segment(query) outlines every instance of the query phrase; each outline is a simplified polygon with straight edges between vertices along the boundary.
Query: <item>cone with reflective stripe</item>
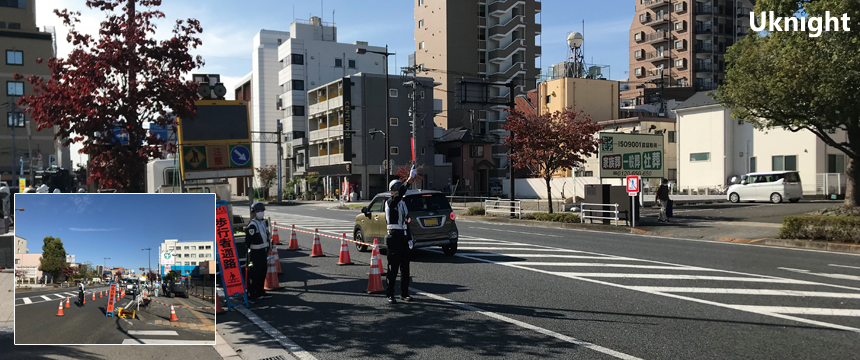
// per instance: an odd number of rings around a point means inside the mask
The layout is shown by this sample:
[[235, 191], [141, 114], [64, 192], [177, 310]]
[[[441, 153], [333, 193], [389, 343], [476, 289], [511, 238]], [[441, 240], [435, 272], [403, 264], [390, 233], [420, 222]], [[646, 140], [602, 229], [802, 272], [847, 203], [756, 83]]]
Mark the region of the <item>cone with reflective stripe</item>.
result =
[[64, 316], [63, 309], [63, 302], [62, 299], [59, 305], [58, 314], [57, 312], [56, 316]]
[[318, 229], [315, 228], [313, 245], [311, 257], [318, 257], [325, 256], [322, 251], [321, 246], [320, 240], [318, 232]]
[[[371, 265], [369, 277], [369, 283], [367, 293], [380, 293], [385, 291], [382, 284], [382, 279], [378, 264], [378, 259], [375, 255], [371, 255]], [[374, 246], [375, 251], [376, 246]], [[376, 252], [374, 251], [372, 254]]]
[[94, 302], [95, 298], [95, 292], [93, 292], [93, 296], [92, 299]]
[[296, 235], [295, 226], [293, 223], [292, 227], [292, 231], [288, 250], [300, 250], [298, 243], [298, 241]]
[[277, 249], [273, 247], [270, 253], [270, 254], [274, 259], [275, 264], [276, 266], [276, 270], [278, 274], [282, 274], [282, 272], [278, 253]]
[[[67, 295], [66, 303], [65, 306], [66, 308], [70, 308], [69, 300], [69, 296]], [[62, 305], [62, 302], [61, 303]]]
[[281, 245], [280, 241], [279, 240], [278, 230], [277, 226], [277, 222], [273, 222], [273, 231], [272, 240], [274, 245]]
[[177, 321], [179, 320], [175, 312], [174, 306], [171, 302], [171, 316], [170, 321], [172, 322]]
[[220, 314], [224, 312], [223, 308], [221, 306], [220, 301], [217, 294], [217, 290], [215, 293], [216, 312], [216, 314]]
[[346, 233], [343, 233], [341, 247], [339, 255], [338, 265], [352, 265], [352, 264], [349, 252], [349, 246], [346, 240]]
[[386, 271], [384, 269], [382, 260], [381, 255], [378, 249], [378, 238], [374, 238], [374, 244], [372, 252], [372, 255], [376, 257], [378, 260], [377, 264], [378, 264], [379, 271], [381, 275], [386, 275]]
[[85, 294], [82, 298], [83, 304], [84, 305], [85, 305], [86, 299]]
[[99, 292], [99, 298], [103, 298], [103, 295], [104, 291], [100, 291], [102, 292]]
[[268, 256], [268, 265], [267, 269], [268, 269], [266, 276], [264, 287], [265, 290], [272, 290], [280, 288], [279, 281], [275, 266], [274, 256]]

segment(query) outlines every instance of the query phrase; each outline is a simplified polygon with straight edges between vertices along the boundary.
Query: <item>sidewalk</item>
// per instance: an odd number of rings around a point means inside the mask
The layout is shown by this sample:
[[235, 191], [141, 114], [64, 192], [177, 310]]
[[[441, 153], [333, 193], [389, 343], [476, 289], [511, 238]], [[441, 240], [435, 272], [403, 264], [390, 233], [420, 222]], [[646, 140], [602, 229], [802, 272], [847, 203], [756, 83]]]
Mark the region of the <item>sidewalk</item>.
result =
[[11, 334], [13, 331], [14, 323], [13, 319], [14, 301], [14, 293], [13, 289], [14, 283], [14, 273], [0, 272], [0, 336]]
[[[152, 297], [152, 301], [145, 310], [142, 306], [138, 317], [147, 324], [186, 328], [189, 329], [205, 331], [215, 331], [215, 310], [211, 308], [215, 305], [204, 300], [191, 297], [187, 299], [182, 298]], [[170, 309], [172, 303], [179, 321], [173, 322], [170, 321], [171, 316]]]

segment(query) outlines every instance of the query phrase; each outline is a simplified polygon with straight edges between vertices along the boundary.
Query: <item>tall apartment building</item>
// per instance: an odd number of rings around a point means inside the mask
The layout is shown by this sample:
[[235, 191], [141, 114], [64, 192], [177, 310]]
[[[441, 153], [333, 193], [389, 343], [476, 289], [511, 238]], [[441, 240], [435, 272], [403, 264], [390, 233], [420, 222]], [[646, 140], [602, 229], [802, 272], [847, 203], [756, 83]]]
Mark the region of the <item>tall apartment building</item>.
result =
[[[165, 275], [170, 271], [176, 271], [181, 275], [196, 275], [199, 263], [206, 261], [215, 260], [213, 241], [204, 241], [182, 242], [174, 239], [172, 240], [165, 240], [159, 247], [159, 263], [157, 264], [160, 275]], [[162, 259], [165, 252], [173, 253], [174, 261], [174, 265], [165, 265], [160, 263], [160, 259]]]
[[755, 0], [710, 0], [706, 1], [684, 0], [636, 0], [636, 12], [630, 28], [629, 50], [630, 54], [629, 84], [630, 90], [622, 92], [622, 99], [637, 105], [652, 103], [659, 99], [662, 86], [662, 99], [677, 99], [683, 101], [697, 91], [713, 90], [724, 81], [726, 68], [725, 57], [726, 49], [748, 33], [750, 16]]
[[[473, 112], [459, 108], [456, 103], [456, 86], [458, 77], [483, 78], [493, 82], [515, 82], [515, 95], [524, 94], [535, 87], [540, 70], [535, 66], [535, 58], [541, 56], [541, 49], [535, 43], [535, 37], [541, 33], [541, 25], [537, 23], [536, 16], [541, 10], [541, 2], [536, 0], [413, 0], [415, 4], [414, 12], [415, 30], [415, 53], [413, 61], [426, 69], [424, 74], [443, 84], [435, 89], [434, 99], [442, 99], [443, 113], [435, 118], [436, 124], [442, 128], [467, 127], [479, 134], [495, 135], [493, 154], [495, 168], [490, 174], [490, 187], [500, 186], [508, 172], [507, 167], [506, 148], [501, 144], [507, 133], [502, 127], [508, 115], [502, 110], [508, 106], [494, 106], [486, 110]], [[507, 98], [509, 90], [503, 86], [494, 86], [488, 96], [502, 101]]]
[[[36, 0], [0, 1], [0, 52], [0, 82], [4, 88], [0, 102], [0, 114], [5, 115], [6, 125], [0, 127], [0, 179], [16, 184], [22, 161], [25, 175], [30, 172], [31, 163], [36, 168], [38, 156], [43, 156], [43, 169], [52, 159], [60, 167], [71, 168], [71, 164], [68, 147], [64, 147], [53, 139], [55, 132], [53, 128], [37, 131], [37, 125], [15, 105], [20, 96], [32, 94], [32, 85], [25, 79], [31, 75], [46, 77], [51, 76], [47, 61], [56, 54], [56, 42], [52, 27], [39, 28], [36, 23], [35, 8]], [[15, 80], [13, 74], [20, 74], [25, 77], [21, 80]], [[37, 58], [45, 60], [40, 64], [34, 63]]]

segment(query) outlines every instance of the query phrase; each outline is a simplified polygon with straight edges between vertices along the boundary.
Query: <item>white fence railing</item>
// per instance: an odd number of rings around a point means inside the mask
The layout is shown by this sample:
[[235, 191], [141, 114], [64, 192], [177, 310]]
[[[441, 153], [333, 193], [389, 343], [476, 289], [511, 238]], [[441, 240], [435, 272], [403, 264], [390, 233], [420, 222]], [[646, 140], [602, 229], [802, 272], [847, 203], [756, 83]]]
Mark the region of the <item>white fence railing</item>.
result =
[[516, 214], [518, 218], [522, 218], [522, 213], [521, 202], [518, 200], [486, 200], [484, 208], [485, 212], [485, 215], [490, 213], [509, 214]]
[[[615, 226], [618, 226], [619, 214], [619, 204], [604, 204], [586, 203], [582, 203], [580, 209], [580, 215], [581, 223], [584, 223], [586, 218], [589, 219], [606, 219], [615, 221]], [[601, 216], [586, 215], [586, 211], [590, 214], [595, 212], [600, 213]], [[602, 210], [606, 207], [615, 208], [612, 210]], [[606, 215], [608, 214], [613, 216], [603, 216], [601, 215]]]
[[845, 178], [839, 173], [818, 173], [816, 176], [816, 185], [815, 190], [817, 195], [828, 195], [835, 194], [840, 195], [843, 193], [843, 189]]

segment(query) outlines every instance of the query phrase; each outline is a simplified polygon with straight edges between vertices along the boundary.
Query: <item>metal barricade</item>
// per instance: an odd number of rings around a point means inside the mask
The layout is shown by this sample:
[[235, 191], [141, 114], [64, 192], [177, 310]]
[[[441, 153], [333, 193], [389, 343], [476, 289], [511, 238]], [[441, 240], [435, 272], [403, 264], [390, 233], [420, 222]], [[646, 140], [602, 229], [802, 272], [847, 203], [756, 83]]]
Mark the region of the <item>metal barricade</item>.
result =
[[520, 200], [485, 200], [485, 215], [491, 213], [508, 214], [515, 213], [521, 220], [522, 216], [522, 209]]
[[[585, 218], [592, 219], [602, 219], [615, 220], [615, 226], [618, 226], [619, 215], [618, 204], [602, 204], [586, 203], [582, 203], [580, 207], [580, 215], [581, 223], [584, 223]], [[585, 215], [586, 211], [590, 213], [601, 213], [601, 215], [605, 215], [602, 213], [609, 213], [615, 216], [612, 217], [588, 215]], [[603, 210], [604, 207], [613, 207], [615, 210]], [[586, 207], [596, 207], [596, 209], [586, 209]]]

